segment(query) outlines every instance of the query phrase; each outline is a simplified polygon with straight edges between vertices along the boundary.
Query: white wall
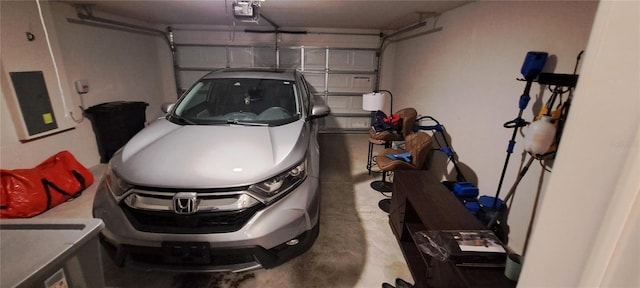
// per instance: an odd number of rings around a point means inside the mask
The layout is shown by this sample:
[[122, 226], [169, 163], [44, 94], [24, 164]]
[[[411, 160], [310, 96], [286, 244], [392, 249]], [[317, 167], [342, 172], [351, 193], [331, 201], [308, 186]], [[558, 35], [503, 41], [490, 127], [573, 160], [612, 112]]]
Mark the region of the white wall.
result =
[[640, 287], [640, 276], [638, 268], [640, 264], [640, 231], [639, 227], [640, 209], [640, 82], [640, 1], [602, 1], [599, 6], [588, 45], [580, 81], [576, 90], [576, 96], [556, 162], [532, 237], [529, 255], [526, 260], [520, 282], [520, 287]]
[[[160, 106], [172, 91], [164, 91], [160, 74], [159, 57], [159, 43], [157, 37], [68, 23], [67, 18], [75, 18], [76, 12], [74, 8], [64, 3], [41, 1], [47, 29], [53, 42], [54, 53], [61, 74], [63, 93], [59, 92], [51, 59], [47, 51], [43, 28], [40, 22], [35, 1], [2, 1], [2, 70], [3, 78], [1, 149], [0, 166], [4, 169], [31, 168], [61, 150], [69, 150], [83, 165], [90, 167], [99, 163], [99, 156], [91, 122], [87, 119], [77, 124], [68, 117], [64, 117], [62, 97], [66, 100], [67, 109], [79, 120], [81, 113], [79, 107], [81, 100], [73, 87], [73, 81], [80, 79], [89, 80], [90, 92], [82, 96], [85, 108], [101, 103], [115, 101], [143, 101], [149, 103], [147, 110], [147, 122], [161, 115]], [[49, 93], [52, 99], [57, 119], [64, 121], [65, 127], [75, 127], [75, 129], [23, 143], [18, 140], [10, 112], [11, 107], [7, 101], [14, 93], [5, 80], [9, 72], [39, 70], [44, 71]], [[24, 33], [30, 30], [37, 37], [32, 43], [27, 41]]]
[[[75, 123], [70, 119], [70, 112], [77, 116], [81, 114], [79, 110], [70, 108], [75, 106], [66, 95], [69, 93], [64, 66], [58, 65], [58, 74], [56, 72], [48, 46], [44, 28], [41, 23], [39, 11], [35, 1], [11, 2], [1, 1], [1, 16], [0, 34], [1, 38], [2, 82], [2, 97], [0, 97], [2, 122], [0, 145], [2, 168], [19, 167], [22, 163], [20, 159], [28, 158], [47, 148], [41, 141], [35, 140], [22, 145], [18, 140], [19, 131], [25, 126], [22, 121], [13, 121], [22, 117], [17, 103], [9, 76], [9, 72], [36, 71], [42, 71], [44, 76], [54, 115], [59, 128], [38, 135], [44, 135], [50, 132], [60, 132], [75, 127]], [[60, 135], [67, 134], [68, 140], [75, 139], [79, 135], [75, 129], [70, 131], [46, 137], [57, 146], [66, 142]], [[52, 42], [52, 51], [57, 63], [61, 62], [61, 55], [56, 42], [57, 37], [55, 31], [49, 31], [49, 35]], [[42, 16], [46, 23], [51, 26], [51, 16], [47, 5], [43, 5]], [[32, 33], [35, 37], [34, 41], [29, 41], [26, 36], [26, 31]], [[34, 161], [26, 160], [28, 166], [43, 160], [43, 158]], [[45, 155], [46, 158], [58, 150]], [[24, 133], [21, 137], [30, 137]], [[71, 150], [79, 147], [68, 147]]]
[[[552, 57], [547, 66], [552, 68], [549, 72], [562, 73], [573, 73], [577, 53], [585, 49], [598, 2], [518, 1], [514, 2], [496, 1], [482, 1], [469, 4], [443, 14], [436, 23], [435, 27], [443, 27], [442, 31], [413, 38], [395, 43], [395, 67], [393, 71], [383, 70], [383, 78], [393, 77], [394, 107], [415, 107], [420, 114], [433, 116], [444, 125], [451, 137], [451, 145], [458, 155], [462, 167], [468, 166], [470, 170], [465, 169], [467, 180], [477, 183], [481, 195], [495, 196], [505, 159], [508, 142], [514, 130], [503, 128], [503, 123], [515, 119], [518, 114], [518, 100], [524, 90], [525, 83], [517, 80], [527, 51], [547, 51]], [[522, 254], [536, 191], [544, 188], [548, 174], [542, 174], [541, 166], [535, 162], [518, 188], [511, 209], [509, 222], [511, 229], [509, 246]], [[514, 182], [518, 171], [524, 160], [522, 153], [523, 138], [518, 134], [515, 150], [511, 157], [500, 196], [504, 197]], [[534, 84], [530, 94], [532, 99], [523, 115], [524, 120], [530, 121], [550, 96], [550, 92], [541, 92], [540, 85]], [[434, 27], [430, 22], [425, 29]], [[455, 180], [455, 173], [448, 179]]]

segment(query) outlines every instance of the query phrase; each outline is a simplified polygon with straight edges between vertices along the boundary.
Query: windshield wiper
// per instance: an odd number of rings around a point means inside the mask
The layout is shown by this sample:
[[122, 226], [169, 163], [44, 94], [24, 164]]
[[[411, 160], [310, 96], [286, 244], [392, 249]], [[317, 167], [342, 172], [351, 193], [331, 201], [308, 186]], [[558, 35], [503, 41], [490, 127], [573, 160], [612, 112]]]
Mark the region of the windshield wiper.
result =
[[183, 124], [194, 125], [199, 125], [191, 120], [179, 115], [174, 114], [170, 116], [179, 122], [179, 123]]
[[232, 124], [248, 126], [269, 126], [267, 125], [269, 124], [265, 123], [247, 122], [239, 121], [236, 119], [229, 119], [228, 121], [227, 119], [227, 124]]

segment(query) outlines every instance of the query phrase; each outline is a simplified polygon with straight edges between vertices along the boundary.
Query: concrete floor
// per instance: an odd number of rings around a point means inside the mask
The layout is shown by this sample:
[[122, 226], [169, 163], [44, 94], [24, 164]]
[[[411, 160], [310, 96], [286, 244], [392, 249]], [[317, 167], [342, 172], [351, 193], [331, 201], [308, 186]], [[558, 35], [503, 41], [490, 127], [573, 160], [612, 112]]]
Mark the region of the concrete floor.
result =
[[[360, 287], [365, 288], [380, 287], [383, 282], [393, 283], [397, 277], [413, 282], [408, 268], [388, 223], [388, 215], [378, 208], [378, 201], [386, 197], [370, 188], [369, 183], [380, 178], [380, 173], [373, 173], [369, 175], [366, 169], [368, 140], [367, 134], [319, 134], [320, 143], [338, 143], [338, 145], [325, 145], [329, 148], [323, 148], [323, 153], [342, 153], [347, 152], [348, 158], [341, 161], [333, 161], [322, 165], [324, 170], [320, 173], [331, 173], [332, 167], [340, 167], [342, 171], [346, 165], [350, 166], [354, 195], [356, 209], [364, 230], [367, 248], [365, 257], [366, 261], [356, 284], [348, 287]], [[94, 184], [84, 191], [80, 197], [60, 205], [36, 217], [36, 219], [51, 218], [92, 218], [91, 208], [95, 191], [105, 169], [106, 165], [102, 164], [90, 169], [95, 176]], [[116, 277], [117, 273], [107, 273], [113, 265], [106, 255], [103, 259], [106, 282], [113, 283], [109, 277]], [[118, 287], [150, 287], [150, 282], [130, 283], [116, 282]], [[381, 146], [376, 146], [374, 152], [381, 150]], [[266, 270], [260, 273], [270, 273], [271, 270]], [[346, 287], [336, 283], [335, 287]]]

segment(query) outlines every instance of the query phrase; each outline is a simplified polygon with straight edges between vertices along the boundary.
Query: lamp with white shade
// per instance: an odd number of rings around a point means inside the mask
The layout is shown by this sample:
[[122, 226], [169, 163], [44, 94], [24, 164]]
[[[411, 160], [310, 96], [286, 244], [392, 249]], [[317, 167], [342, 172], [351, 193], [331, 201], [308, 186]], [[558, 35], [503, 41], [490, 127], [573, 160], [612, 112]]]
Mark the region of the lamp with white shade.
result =
[[[390, 100], [391, 113], [388, 115], [391, 115], [393, 111], [392, 107], [393, 101], [391, 92], [387, 90], [374, 90], [373, 92], [362, 94], [362, 109], [366, 111], [371, 111], [370, 120], [372, 128], [376, 119], [376, 111], [382, 111], [384, 108], [386, 100], [385, 93], [381, 92], [385, 92], [390, 95], [391, 101]], [[389, 144], [382, 140], [371, 139], [370, 137], [369, 142], [369, 147], [367, 165], [367, 170], [369, 171], [369, 175], [371, 174], [371, 170], [373, 159], [372, 153], [373, 151], [373, 145], [382, 145]]]
[[390, 95], [391, 102], [390, 100], [391, 115], [393, 110], [392, 106], [393, 101], [392, 97], [393, 97], [391, 92], [387, 90], [375, 90], [370, 93], [363, 94], [362, 109], [366, 111], [370, 111], [374, 112], [379, 110], [383, 110], [386, 100], [385, 93], [381, 92], [385, 92]]
[[[372, 127], [375, 120], [375, 111], [383, 111], [386, 101], [386, 94], [388, 94], [390, 99], [390, 112], [388, 115], [393, 115], [393, 97], [391, 92], [387, 90], [374, 90], [373, 92], [364, 94], [363, 95], [362, 109], [366, 111], [371, 111], [371, 121]], [[367, 166], [370, 175], [373, 158], [373, 144], [381, 145], [385, 145], [385, 148], [389, 148], [390, 142], [382, 139], [376, 139], [369, 137], [369, 146]], [[392, 192], [392, 183], [386, 181], [386, 172], [382, 172], [382, 181], [373, 181], [370, 186], [375, 190], [381, 192]], [[382, 210], [387, 212], [389, 211], [388, 207], [390, 202], [389, 199], [384, 199], [380, 201], [379, 205]]]

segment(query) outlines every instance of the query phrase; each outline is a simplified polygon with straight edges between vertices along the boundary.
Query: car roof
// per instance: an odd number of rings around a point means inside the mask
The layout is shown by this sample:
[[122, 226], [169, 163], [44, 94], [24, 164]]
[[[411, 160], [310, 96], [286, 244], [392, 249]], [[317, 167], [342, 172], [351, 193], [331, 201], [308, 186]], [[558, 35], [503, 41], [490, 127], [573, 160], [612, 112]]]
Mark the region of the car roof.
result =
[[271, 79], [280, 80], [295, 81], [295, 70], [291, 69], [262, 68], [261, 68], [225, 68], [227, 69], [222, 69], [211, 72], [204, 76], [203, 79], [214, 79], [237, 78], [264, 79]]

